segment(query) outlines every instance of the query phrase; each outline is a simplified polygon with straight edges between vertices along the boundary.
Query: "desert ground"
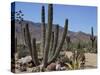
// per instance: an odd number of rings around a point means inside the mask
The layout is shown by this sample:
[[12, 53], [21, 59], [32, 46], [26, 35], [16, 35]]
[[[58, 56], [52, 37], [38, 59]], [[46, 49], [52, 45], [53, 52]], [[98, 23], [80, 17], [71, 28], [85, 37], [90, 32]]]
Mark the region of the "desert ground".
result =
[[[85, 53], [86, 61], [85, 65], [85, 69], [97, 68], [97, 54], [93, 53]], [[72, 54], [72, 52], [68, 51], [67, 50], [66, 55], [68, 55], [69, 58]]]

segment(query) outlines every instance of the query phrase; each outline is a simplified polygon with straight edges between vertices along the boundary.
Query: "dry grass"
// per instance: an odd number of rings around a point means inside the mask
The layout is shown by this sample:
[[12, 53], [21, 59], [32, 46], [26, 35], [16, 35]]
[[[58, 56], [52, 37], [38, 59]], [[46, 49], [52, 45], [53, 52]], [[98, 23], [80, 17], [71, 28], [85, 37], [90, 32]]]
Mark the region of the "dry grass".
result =
[[[85, 67], [87, 69], [93, 68], [97, 68], [97, 54], [93, 53], [85, 53], [86, 60]], [[69, 58], [72, 54], [72, 52], [68, 51], [67, 50], [66, 55], [68, 55]]]

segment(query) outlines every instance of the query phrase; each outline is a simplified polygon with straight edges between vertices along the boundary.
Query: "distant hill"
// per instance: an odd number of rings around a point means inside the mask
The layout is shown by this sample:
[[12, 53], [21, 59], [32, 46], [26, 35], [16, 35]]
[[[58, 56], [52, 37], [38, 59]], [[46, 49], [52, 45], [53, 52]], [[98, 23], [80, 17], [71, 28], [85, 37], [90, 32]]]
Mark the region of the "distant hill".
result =
[[[36, 23], [29, 21], [23, 21], [23, 28], [28, 22], [29, 26], [29, 27], [32, 39], [34, 36], [38, 42], [39, 41], [41, 40], [41, 23]], [[83, 41], [88, 42], [90, 39], [90, 34], [85, 33], [80, 31], [78, 32], [68, 31], [68, 35], [71, 37], [71, 41], [74, 42], [76, 42], [80, 40], [81, 41]], [[22, 35], [20, 25], [18, 21], [15, 21], [15, 35], [16, 33], [18, 40], [19, 38], [19, 42], [21, 42]], [[59, 41], [61, 39], [62, 33], [64, 28], [60, 26], [59, 29]], [[55, 25], [54, 23], [53, 27], [53, 31], [54, 31]]]

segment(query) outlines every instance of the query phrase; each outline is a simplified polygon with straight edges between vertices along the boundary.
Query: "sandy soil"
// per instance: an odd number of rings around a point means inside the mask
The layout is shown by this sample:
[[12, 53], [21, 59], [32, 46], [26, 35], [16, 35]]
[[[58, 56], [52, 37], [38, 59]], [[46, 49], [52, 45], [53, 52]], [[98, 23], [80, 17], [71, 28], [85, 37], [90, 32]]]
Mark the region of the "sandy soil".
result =
[[86, 58], [86, 68], [97, 68], [97, 54], [91, 53], [87, 53], [85, 54]]
[[[89, 69], [90, 68], [97, 68], [97, 54], [93, 53], [85, 53], [86, 59], [85, 68]], [[68, 56], [69, 58], [72, 54], [72, 52], [67, 51], [66, 53]]]

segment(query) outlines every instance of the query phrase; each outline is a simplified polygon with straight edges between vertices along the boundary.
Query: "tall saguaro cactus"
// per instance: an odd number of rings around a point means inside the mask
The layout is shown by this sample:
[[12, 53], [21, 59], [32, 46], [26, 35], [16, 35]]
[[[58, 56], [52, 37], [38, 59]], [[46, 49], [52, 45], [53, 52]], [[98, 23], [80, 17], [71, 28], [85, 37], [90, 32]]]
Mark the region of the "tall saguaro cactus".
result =
[[95, 39], [93, 31], [93, 27], [91, 27], [91, 34], [90, 39], [92, 43], [92, 49], [94, 47], [94, 43]]
[[[42, 6], [42, 10], [41, 14], [42, 13], [41, 15], [42, 19], [41, 17], [42, 21], [41, 19], [42, 23], [41, 22], [42, 30], [42, 36], [41, 45], [41, 49], [43, 52], [43, 68], [46, 68], [48, 64], [49, 64], [55, 61], [60, 52], [60, 50], [61, 50], [67, 34], [68, 28], [68, 19], [65, 20], [65, 24], [63, 33], [60, 43], [58, 43], [59, 28], [59, 25], [56, 25], [55, 30], [55, 32], [52, 31], [53, 19], [53, 6], [54, 5], [50, 4], [48, 6], [48, 23], [46, 28], [45, 23], [45, 10], [44, 6]], [[31, 38], [29, 30], [28, 24], [27, 24], [24, 30], [25, 39], [25, 43], [26, 41], [28, 48], [29, 46], [30, 53], [33, 61], [36, 66], [39, 65], [38, 56], [36, 46], [36, 40], [34, 37], [33, 39], [32, 43], [33, 42], [31, 45]]]
[[33, 44], [32, 46], [31, 39], [31, 38], [28, 25], [27, 23], [25, 27], [25, 31], [24, 36], [27, 38], [25, 38], [27, 46], [28, 46], [32, 59], [32, 60], [36, 66], [39, 65], [38, 57], [36, 47], [36, 39], [34, 37], [32, 42], [34, 43]]
[[46, 67], [48, 59], [47, 55], [48, 57], [48, 55], [50, 44], [51, 37], [52, 29], [53, 16], [53, 6], [54, 5], [50, 4], [48, 6], [48, 23], [46, 36], [45, 47], [44, 54], [43, 63], [44, 67]]
[[36, 39], [34, 37], [32, 41], [33, 41], [33, 46], [32, 55], [34, 60], [34, 64], [39, 65], [38, 57], [38, 53], [36, 47]]
[[65, 22], [64, 30], [63, 33], [62, 38], [59, 44], [59, 45], [56, 50], [53, 57], [52, 56], [51, 60], [48, 61], [48, 64], [54, 61], [55, 61], [55, 60], [59, 54], [61, 49], [62, 49], [63, 44], [65, 40], [68, 28], [68, 19], [66, 19]]
[[51, 55], [54, 55], [52, 54], [54, 42], [54, 32], [52, 32], [51, 37], [50, 45], [48, 57], [49, 59]]
[[43, 5], [42, 7], [42, 11], [41, 14], [42, 12], [41, 16], [42, 14], [41, 18], [42, 24], [41, 22], [42, 26], [42, 38], [41, 47], [41, 51], [44, 51], [41, 53], [44, 53], [45, 43], [45, 34], [46, 30], [45, 25], [45, 9]]
[[52, 51], [53, 56], [57, 47], [58, 40], [59, 30], [59, 25], [56, 25], [55, 31], [54, 34], [54, 45]]
[[67, 48], [67, 50], [70, 50], [70, 46], [71, 42], [70, 36], [66, 36]]
[[42, 44], [44, 44], [45, 48], [42, 49], [44, 49], [43, 62], [43, 67], [48, 67], [46, 66], [52, 62], [54, 62], [59, 54], [61, 49], [62, 49], [63, 44], [65, 40], [68, 28], [68, 19], [66, 19], [63, 33], [62, 38], [58, 46], [58, 41], [59, 29], [59, 25], [56, 25], [55, 30], [55, 32], [52, 32], [53, 18], [53, 6], [54, 5], [50, 4], [48, 6], [48, 21], [47, 28], [46, 30], [44, 24], [43, 26], [44, 22], [44, 17], [43, 19], [44, 15], [43, 13], [44, 11], [44, 7], [42, 7], [42, 20], [43, 18], [42, 22], [42, 26], [46, 31], [46, 35], [44, 30], [43, 29], [43, 34], [41, 34], [45, 36], [45, 38], [43, 37], [41, 37], [45, 39], [41, 40], [46, 42], [44, 43], [43, 41]]

